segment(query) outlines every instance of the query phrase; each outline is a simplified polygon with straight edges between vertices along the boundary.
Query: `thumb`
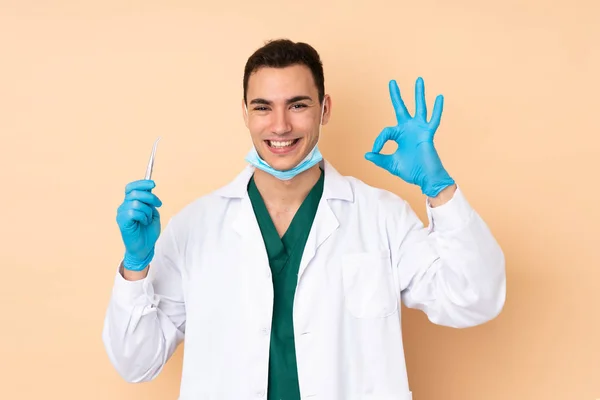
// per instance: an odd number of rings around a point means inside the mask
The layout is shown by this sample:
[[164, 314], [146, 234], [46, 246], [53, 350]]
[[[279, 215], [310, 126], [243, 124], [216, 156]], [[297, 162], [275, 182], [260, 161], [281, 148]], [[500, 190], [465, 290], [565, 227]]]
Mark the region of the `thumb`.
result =
[[368, 152], [365, 154], [365, 158], [369, 161], [382, 168], [386, 169], [389, 164], [389, 155], [385, 155], [373, 152]]

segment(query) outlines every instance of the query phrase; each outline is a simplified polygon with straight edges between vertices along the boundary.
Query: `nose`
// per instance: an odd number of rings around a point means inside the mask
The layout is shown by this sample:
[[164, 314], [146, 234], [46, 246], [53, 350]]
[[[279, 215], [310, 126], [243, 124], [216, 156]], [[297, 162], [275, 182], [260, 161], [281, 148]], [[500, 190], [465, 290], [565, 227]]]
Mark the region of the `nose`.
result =
[[271, 130], [273, 134], [279, 135], [283, 135], [290, 132], [292, 128], [286, 108], [282, 110], [277, 110], [273, 111], [272, 116], [272, 121]]

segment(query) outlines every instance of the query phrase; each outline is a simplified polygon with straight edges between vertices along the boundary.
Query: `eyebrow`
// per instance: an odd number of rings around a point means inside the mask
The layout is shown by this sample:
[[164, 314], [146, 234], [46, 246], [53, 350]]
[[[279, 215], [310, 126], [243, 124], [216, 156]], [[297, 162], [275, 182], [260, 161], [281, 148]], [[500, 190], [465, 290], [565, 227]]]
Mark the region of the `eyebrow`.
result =
[[[286, 100], [286, 104], [289, 104], [294, 103], [300, 101], [307, 100], [312, 101], [312, 97], [304, 95], [298, 95], [300, 96], [295, 96]], [[250, 104], [257, 104], [272, 105], [273, 102], [262, 98], [256, 98], [251, 101]]]

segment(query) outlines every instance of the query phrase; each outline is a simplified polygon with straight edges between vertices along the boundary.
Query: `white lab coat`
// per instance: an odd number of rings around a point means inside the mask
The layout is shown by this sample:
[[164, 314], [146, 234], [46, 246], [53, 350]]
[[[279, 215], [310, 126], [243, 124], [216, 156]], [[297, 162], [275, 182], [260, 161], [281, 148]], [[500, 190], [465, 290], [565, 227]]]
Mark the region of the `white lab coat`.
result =
[[[459, 187], [448, 203], [432, 209], [426, 201], [429, 225], [425, 228], [407, 202], [388, 191], [369, 186], [357, 179], [340, 175], [328, 162], [323, 161], [325, 176], [323, 195], [304, 252], [299, 271], [293, 318], [300, 391], [303, 400], [410, 400], [412, 396], [407, 379], [401, 328], [400, 304], [423, 310], [432, 323], [458, 328], [475, 326], [495, 318], [503, 307], [505, 299], [505, 262], [502, 250], [479, 215], [470, 207]], [[103, 340], [110, 360], [122, 377], [130, 382], [149, 381], [156, 377], [185, 335], [185, 347], [179, 400], [238, 400], [266, 398], [273, 288], [267, 254], [246, 188], [254, 167], [249, 166], [229, 184], [191, 203], [170, 219], [159, 239], [147, 279], [127, 282], [117, 271], [103, 331]]]

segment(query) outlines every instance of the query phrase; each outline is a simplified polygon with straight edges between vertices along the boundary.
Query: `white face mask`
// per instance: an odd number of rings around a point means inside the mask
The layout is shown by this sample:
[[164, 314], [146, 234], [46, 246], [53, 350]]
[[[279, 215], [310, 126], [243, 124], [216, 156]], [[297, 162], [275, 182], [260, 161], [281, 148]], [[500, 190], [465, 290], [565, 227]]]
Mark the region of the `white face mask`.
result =
[[[322, 155], [317, 147], [318, 141], [317, 143], [304, 159], [296, 166], [292, 169], [283, 171], [277, 170], [272, 167], [258, 155], [258, 153], [254, 145], [251, 151], [246, 156], [245, 160], [254, 166], [272, 175], [281, 180], [288, 180], [302, 172], [310, 168], [322, 160]], [[320, 141], [321, 131], [324, 113], [325, 100], [323, 100], [320, 123], [319, 124], [319, 139]], [[244, 105], [246, 114], [246, 118], [249, 118], [247, 105]]]

